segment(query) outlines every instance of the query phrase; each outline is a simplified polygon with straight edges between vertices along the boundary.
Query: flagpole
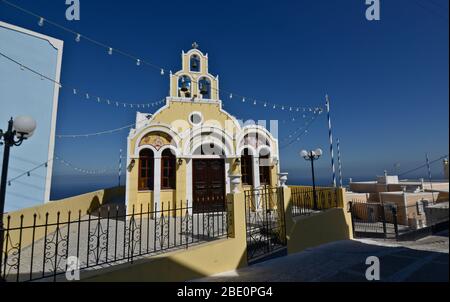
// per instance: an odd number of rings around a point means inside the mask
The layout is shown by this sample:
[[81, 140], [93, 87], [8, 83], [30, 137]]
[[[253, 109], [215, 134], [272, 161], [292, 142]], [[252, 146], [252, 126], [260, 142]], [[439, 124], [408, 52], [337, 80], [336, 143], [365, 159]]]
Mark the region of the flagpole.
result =
[[338, 165], [339, 181], [340, 187], [343, 187], [342, 172], [341, 158], [340, 153], [340, 141], [341, 140], [337, 139], [337, 151], [338, 161]]
[[326, 104], [328, 123], [328, 128], [330, 148], [331, 162], [333, 177], [333, 186], [336, 187], [336, 176], [334, 160], [333, 144], [332, 131], [331, 120], [330, 113], [330, 109], [329, 96], [327, 95], [325, 96], [326, 100]]

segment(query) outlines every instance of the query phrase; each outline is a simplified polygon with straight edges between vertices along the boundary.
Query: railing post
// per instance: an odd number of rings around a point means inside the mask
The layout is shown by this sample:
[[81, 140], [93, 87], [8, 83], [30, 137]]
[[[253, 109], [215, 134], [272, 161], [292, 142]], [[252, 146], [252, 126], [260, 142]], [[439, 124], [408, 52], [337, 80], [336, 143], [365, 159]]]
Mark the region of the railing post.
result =
[[380, 207], [381, 207], [381, 217], [383, 226], [383, 230], [385, 238], [387, 238], [387, 231], [386, 224], [385, 207], [383, 203]]
[[356, 230], [355, 232], [354, 214], [353, 209], [353, 201], [350, 201], [348, 202], [349, 206], [349, 210], [351, 217], [351, 222], [353, 234], [353, 237], [357, 237], [355, 235]]
[[397, 240], [398, 238], [398, 223], [397, 214], [397, 210], [395, 206], [394, 206], [390, 209], [392, 209], [393, 219], [395, 234]]

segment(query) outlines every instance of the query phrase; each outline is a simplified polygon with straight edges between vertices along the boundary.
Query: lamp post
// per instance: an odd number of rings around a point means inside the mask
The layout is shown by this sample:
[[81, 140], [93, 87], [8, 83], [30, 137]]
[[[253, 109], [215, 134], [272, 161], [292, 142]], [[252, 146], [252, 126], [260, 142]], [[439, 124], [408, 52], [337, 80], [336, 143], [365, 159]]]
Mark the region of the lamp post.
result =
[[319, 147], [317, 150], [311, 151], [301, 150], [300, 155], [306, 160], [312, 161], [311, 162], [312, 177], [313, 187], [313, 204], [314, 210], [317, 210], [317, 200], [316, 195], [315, 180], [314, 165], [314, 161], [318, 159], [322, 154], [323, 153], [321, 149]]
[[36, 121], [32, 118], [28, 116], [19, 116], [14, 119], [12, 117], [8, 123], [8, 127], [6, 133], [0, 128], [0, 145], [4, 144], [3, 160], [2, 167], [0, 189], [0, 279], [1, 281], [2, 271], [1, 271], [3, 260], [3, 242], [4, 238], [3, 217], [6, 191], [8, 168], [9, 162], [10, 148], [13, 146], [20, 146], [22, 142], [32, 136], [36, 127]]

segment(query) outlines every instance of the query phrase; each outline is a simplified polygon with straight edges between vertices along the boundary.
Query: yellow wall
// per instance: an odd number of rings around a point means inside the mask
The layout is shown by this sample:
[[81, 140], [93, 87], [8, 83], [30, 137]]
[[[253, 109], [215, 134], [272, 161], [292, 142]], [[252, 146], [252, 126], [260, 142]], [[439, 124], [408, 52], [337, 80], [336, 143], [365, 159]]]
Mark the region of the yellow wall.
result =
[[[92, 192], [80, 195], [46, 203], [41, 205], [12, 212], [5, 213], [4, 218], [4, 224], [7, 228], [9, 218], [9, 228], [15, 228], [20, 226], [21, 220], [21, 216], [23, 216], [23, 227], [33, 226], [34, 220], [34, 216], [36, 213], [36, 226], [45, 224], [48, 212], [48, 223], [57, 223], [58, 211], [60, 214], [59, 222], [67, 222], [69, 217], [69, 212], [71, 213], [70, 217], [71, 221], [78, 219], [79, 213], [83, 216], [96, 210], [102, 205], [119, 200], [124, 201], [125, 195], [125, 187], [116, 187]], [[32, 228], [23, 229], [21, 242], [23, 247], [32, 243]], [[19, 231], [9, 231], [10, 244], [19, 244]], [[44, 235], [45, 227], [37, 227], [35, 234], [35, 240], [41, 239]], [[53, 232], [57, 227], [51, 226], [46, 229], [48, 233]]]
[[[351, 215], [347, 212], [345, 203], [338, 208], [329, 209], [318, 213], [305, 216], [292, 217], [291, 212], [291, 188], [284, 188], [284, 194], [286, 225], [286, 233], [288, 249], [288, 253], [294, 253], [302, 251], [308, 248], [316, 246], [334, 241], [352, 239], [352, 230]], [[339, 189], [339, 200], [345, 200], [345, 193], [344, 189]]]
[[230, 238], [212, 242], [194, 247], [188, 249], [137, 260], [133, 264], [128, 263], [96, 271], [81, 271], [81, 280], [91, 282], [103, 282], [107, 281], [112, 282], [168, 282], [185, 281], [239, 268], [247, 265], [245, 225], [245, 220], [244, 197], [243, 193], [232, 195], [228, 194], [228, 207], [233, 216], [230, 220]]

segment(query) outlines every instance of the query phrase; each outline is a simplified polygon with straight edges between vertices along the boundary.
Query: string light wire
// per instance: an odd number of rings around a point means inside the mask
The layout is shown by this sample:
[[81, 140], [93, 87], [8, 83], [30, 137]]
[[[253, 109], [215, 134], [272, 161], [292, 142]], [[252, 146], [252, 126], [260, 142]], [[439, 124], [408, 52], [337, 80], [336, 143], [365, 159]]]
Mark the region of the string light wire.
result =
[[[138, 66], [142, 65], [150, 67], [158, 71], [162, 76], [166, 74], [164, 71], [168, 69], [150, 62], [123, 50], [120, 49], [94, 39], [88, 36], [75, 31], [60, 24], [59, 24], [31, 11], [9, 1], [5, 0], [0, 0], [3, 3], [33, 17], [38, 18], [41, 24], [42, 19], [47, 23], [59, 29], [67, 32], [75, 36], [76, 39], [80, 38], [106, 50], [108, 55], [111, 55], [116, 53], [130, 59]], [[274, 105], [273, 109], [285, 110], [285, 107], [291, 107], [297, 111], [307, 109], [311, 111], [314, 107], [314, 110], [321, 109], [320, 107], [308, 106], [301, 106], [283, 105], [266, 101], [261, 101], [238, 94], [221, 89], [212, 87], [210, 88], [218, 93], [222, 92], [229, 95], [231, 101], [233, 98], [245, 101], [246, 99], [253, 100], [253, 105], [262, 105], [266, 107]], [[199, 81], [191, 79], [191, 83], [199, 84]], [[172, 75], [169, 72], [169, 77]]]

